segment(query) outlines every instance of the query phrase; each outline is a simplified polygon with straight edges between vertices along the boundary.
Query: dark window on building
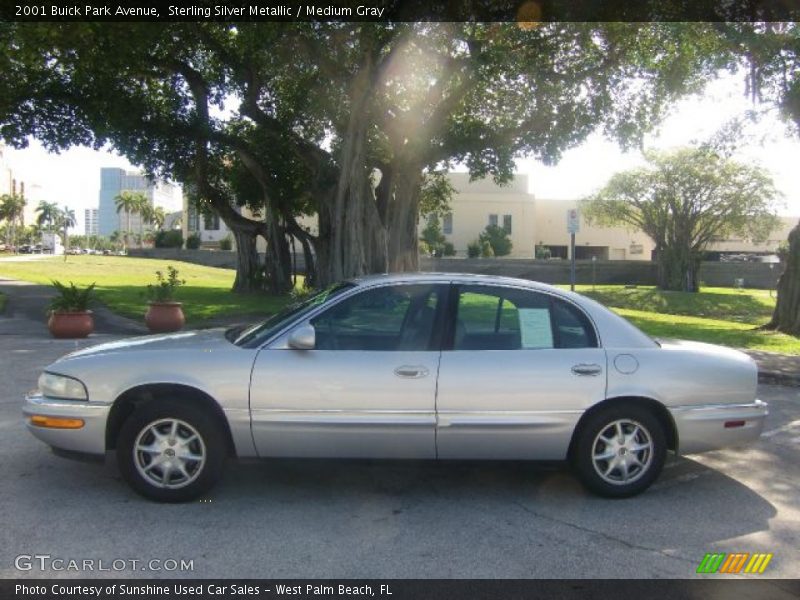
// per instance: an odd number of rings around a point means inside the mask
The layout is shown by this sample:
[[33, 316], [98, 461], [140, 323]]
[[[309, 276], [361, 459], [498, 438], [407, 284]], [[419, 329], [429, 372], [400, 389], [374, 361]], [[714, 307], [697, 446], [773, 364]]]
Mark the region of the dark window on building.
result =
[[452, 213], [444, 214], [443, 221], [442, 230], [444, 234], [452, 234], [453, 228], [453, 217]]
[[190, 206], [188, 209], [187, 224], [188, 231], [195, 232], [199, 230], [199, 215], [196, 209]]
[[511, 234], [512, 232], [512, 215], [504, 215], [503, 218], [503, 229], [504, 229], [506, 233]]
[[220, 226], [220, 220], [218, 215], [214, 214], [205, 215], [204, 224], [204, 229], [207, 231], [215, 231], [219, 230]]
[[497, 226], [498, 224], [498, 215], [496, 214], [490, 214], [489, 217], [489, 223], [487, 223], [491, 226]]

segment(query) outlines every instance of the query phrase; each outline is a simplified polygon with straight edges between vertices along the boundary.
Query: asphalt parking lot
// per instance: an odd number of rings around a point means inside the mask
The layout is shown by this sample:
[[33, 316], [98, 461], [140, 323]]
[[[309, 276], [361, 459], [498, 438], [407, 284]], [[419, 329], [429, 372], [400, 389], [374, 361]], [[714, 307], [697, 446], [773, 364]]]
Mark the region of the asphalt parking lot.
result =
[[[520, 463], [459, 463], [287, 460], [230, 464], [222, 484], [205, 501], [186, 505], [158, 505], [137, 497], [122, 481], [111, 459], [104, 466], [61, 459], [26, 432], [21, 420], [21, 396], [34, 385], [41, 367], [80, 344], [19, 333], [20, 327], [0, 328], [0, 523], [0, 577], [168, 577], [480, 578], [513, 577], [692, 578], [706, 552], [769, 552], [775, 554], [763, 577], [798, 578], [800, 566], [800, 388], [761, 385], [760, 396], [772, 406], [764, 437], [755, 446], [672, 460], [655, 486], [640, 497], [619, 502], [590, 497], [564, 468]], [[51, 560], [94, 560], [94, 571], [53, 570]], [[164, 572], [169, 560], [192, 560], [192, 570]], [[114, 560], [127, 562], [123, 570], [98, 571], [100, 559], [107, 568]], [[44, 571], [37, 560], [16, 559], [20, 556], [48, 555]], [[93, 342], [111, 338], [97, 335]]]

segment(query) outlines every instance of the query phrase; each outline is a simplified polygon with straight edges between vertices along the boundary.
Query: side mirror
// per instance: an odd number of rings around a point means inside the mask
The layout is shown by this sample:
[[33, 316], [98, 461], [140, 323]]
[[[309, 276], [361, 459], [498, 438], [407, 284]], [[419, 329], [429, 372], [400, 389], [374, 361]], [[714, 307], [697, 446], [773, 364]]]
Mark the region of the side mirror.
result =
[[302, 350], [313, 350], [315, 347], [315, 330], [313, 326], [308, 324], [296, 328], [290, 335], [288, 339], [288, 346], [293, 349]]

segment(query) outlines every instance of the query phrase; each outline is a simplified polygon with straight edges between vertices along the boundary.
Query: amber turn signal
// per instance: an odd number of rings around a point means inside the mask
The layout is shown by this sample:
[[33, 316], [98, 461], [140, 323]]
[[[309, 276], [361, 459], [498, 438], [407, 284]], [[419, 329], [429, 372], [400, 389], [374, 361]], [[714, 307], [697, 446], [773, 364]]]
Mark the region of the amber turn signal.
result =
[[30, 418], [31, 425], [41, 427], [67, 429], [78, 429], [84, 426], [84, 419], [51, 417], [35, 415]]

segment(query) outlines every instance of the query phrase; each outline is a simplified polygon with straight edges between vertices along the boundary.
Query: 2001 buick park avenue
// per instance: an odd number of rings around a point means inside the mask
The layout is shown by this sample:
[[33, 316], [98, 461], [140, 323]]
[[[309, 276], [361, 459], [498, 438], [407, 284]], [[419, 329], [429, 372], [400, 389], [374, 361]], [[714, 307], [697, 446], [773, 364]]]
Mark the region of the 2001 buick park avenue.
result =
[[186, 332], [106, 343], [69, 354], [48, 367], [40, 377], [38, 391], [26, 398], [24, 410], [30, 432], [58, 450], [99, 454], [115, 448], [122, 474], [136, 491], [158, 501], [186, 501], [206, 492], [221, 476], [226, 457], [329, 457], [569, 460], [586, 488], [609, 497], [631, 496], [645, 490], [659, 475], [668, 449], [688, 454], [753, 441], [760, 435], [768, 406], [756, 398], [757, 370], [753, 360], [738, 351], [699, 343], [655, 341], [620, 317], [588, 298], [538, 283], [507, 278], [444, 274], [410, 274], [372, 277], [338, 284], [251, 328]]

